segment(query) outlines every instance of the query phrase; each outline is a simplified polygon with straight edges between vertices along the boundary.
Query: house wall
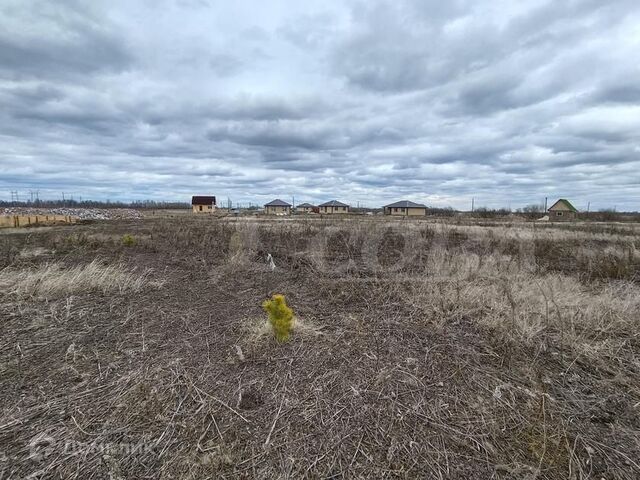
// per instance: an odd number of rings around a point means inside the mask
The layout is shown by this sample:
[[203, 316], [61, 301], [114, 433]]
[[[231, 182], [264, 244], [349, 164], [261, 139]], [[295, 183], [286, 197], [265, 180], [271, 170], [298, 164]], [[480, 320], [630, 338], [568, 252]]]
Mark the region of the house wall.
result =
[[423, 208], [413, 207], [406, 208], [402, 207], [390, 207], [392, 208], [385, 207], [385, 214], [395, 216], [426, 216], [426, 209]]
[[548, 210], [549, 220], [556, 222], [571, 221], [576, 219], [576, 213], [569, 208], [564, 202], [559, 202]]
[[320, 213], [325, 214], [344, 214], [349, 213], [349, 207], [331, 206], [322, 206], [324, 207], [320, 207]]
[[274, 214], [289, 214], [290, 212], [290, 207], [286, 206], [265, 206], [265, 213], [273, 215]]
[[192, 205], [192, 212], [195, 213], [212, 213], [213, 211], [213, 206], [211, 205], [205, 204], [207, 205]]
[[424, 208], [408, 208], [408, 216], [426, 216], [426, 209]]
[[313, 207], [298, 207], [297, 210], [298, 212], [303, 213], [312, 213], [313, 211]]
[[572, 221], [576, 219], [576, 213], [568, 209], [562, 209], [556, 208], [558, 209], [549, 210], [548, 214], [549, 220], [555, 222]]

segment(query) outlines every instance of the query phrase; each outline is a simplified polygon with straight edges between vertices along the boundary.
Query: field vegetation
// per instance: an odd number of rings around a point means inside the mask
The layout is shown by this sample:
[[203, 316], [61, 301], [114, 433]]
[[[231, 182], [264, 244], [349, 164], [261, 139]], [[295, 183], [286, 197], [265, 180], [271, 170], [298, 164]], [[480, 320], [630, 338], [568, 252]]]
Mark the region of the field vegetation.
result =
[[[640, 225], [633, 223], [578, 223], [562, 225], [475, 219], [408, 220], [380, 218], [304, 219], [202, 218], [182, 217], [116, 221], [0, 234], [0, 478], [249, 478], [640, 479]], [[283, 294], [292, 314], [286, 312], [288, 342], [281, 342], [272, 334], [263, 304], [275, 294]]]

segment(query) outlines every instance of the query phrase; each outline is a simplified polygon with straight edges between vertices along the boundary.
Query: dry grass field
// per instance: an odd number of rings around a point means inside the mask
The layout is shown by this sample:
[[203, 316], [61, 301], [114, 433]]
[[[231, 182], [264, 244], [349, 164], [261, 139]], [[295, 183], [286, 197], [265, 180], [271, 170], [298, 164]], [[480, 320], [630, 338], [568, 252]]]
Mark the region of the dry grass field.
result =
[[[183, 215], [5, 232], [0, 234], [0, 478], [119, 479], [236, 478], [638, 479], [640, 472], [640, 224], [553, 224], [400, 220], [383, 218], [305, 219], [214, 219]], [[260, 303], [273, 293], [284, 294], [296, 317], [292, 339], [280, 344], [272, 335]], [[273, 271], [265, 259], [271, 253], [276, 267]]]

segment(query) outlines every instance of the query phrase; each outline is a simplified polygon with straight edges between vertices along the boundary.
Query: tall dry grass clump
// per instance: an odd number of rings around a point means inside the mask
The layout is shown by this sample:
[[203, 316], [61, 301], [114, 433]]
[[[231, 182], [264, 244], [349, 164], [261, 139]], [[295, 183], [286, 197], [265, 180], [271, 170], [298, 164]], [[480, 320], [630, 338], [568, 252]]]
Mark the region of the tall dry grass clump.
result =
[[120, 264], [102, 265], [97, 259], [88, 264], [65, 268], [57, 263], [43, 265], [33, 269], [22, 270], [8, 269], [0, 270], [0, 290], [8, 294], [23, 297], [46, 297], [95, 291], [109, 292], [138, 291], [148, 282], [148, 270], [141, 274], [132, 272]]

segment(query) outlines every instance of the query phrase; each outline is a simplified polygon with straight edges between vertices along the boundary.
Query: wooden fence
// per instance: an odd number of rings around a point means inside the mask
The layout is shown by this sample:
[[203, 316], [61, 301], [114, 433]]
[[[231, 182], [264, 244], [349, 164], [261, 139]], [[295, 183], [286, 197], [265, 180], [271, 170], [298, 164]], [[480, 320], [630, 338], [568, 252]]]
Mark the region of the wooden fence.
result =
[[0, 227], [11, 228], [23, 227], [39, 225], [70, 224], [76, 223], [78, 219], [77, 217], [65, 215], [31, 215], [27, 216], [21, 215], [8, 215], [4, 216], [0, 216]]

